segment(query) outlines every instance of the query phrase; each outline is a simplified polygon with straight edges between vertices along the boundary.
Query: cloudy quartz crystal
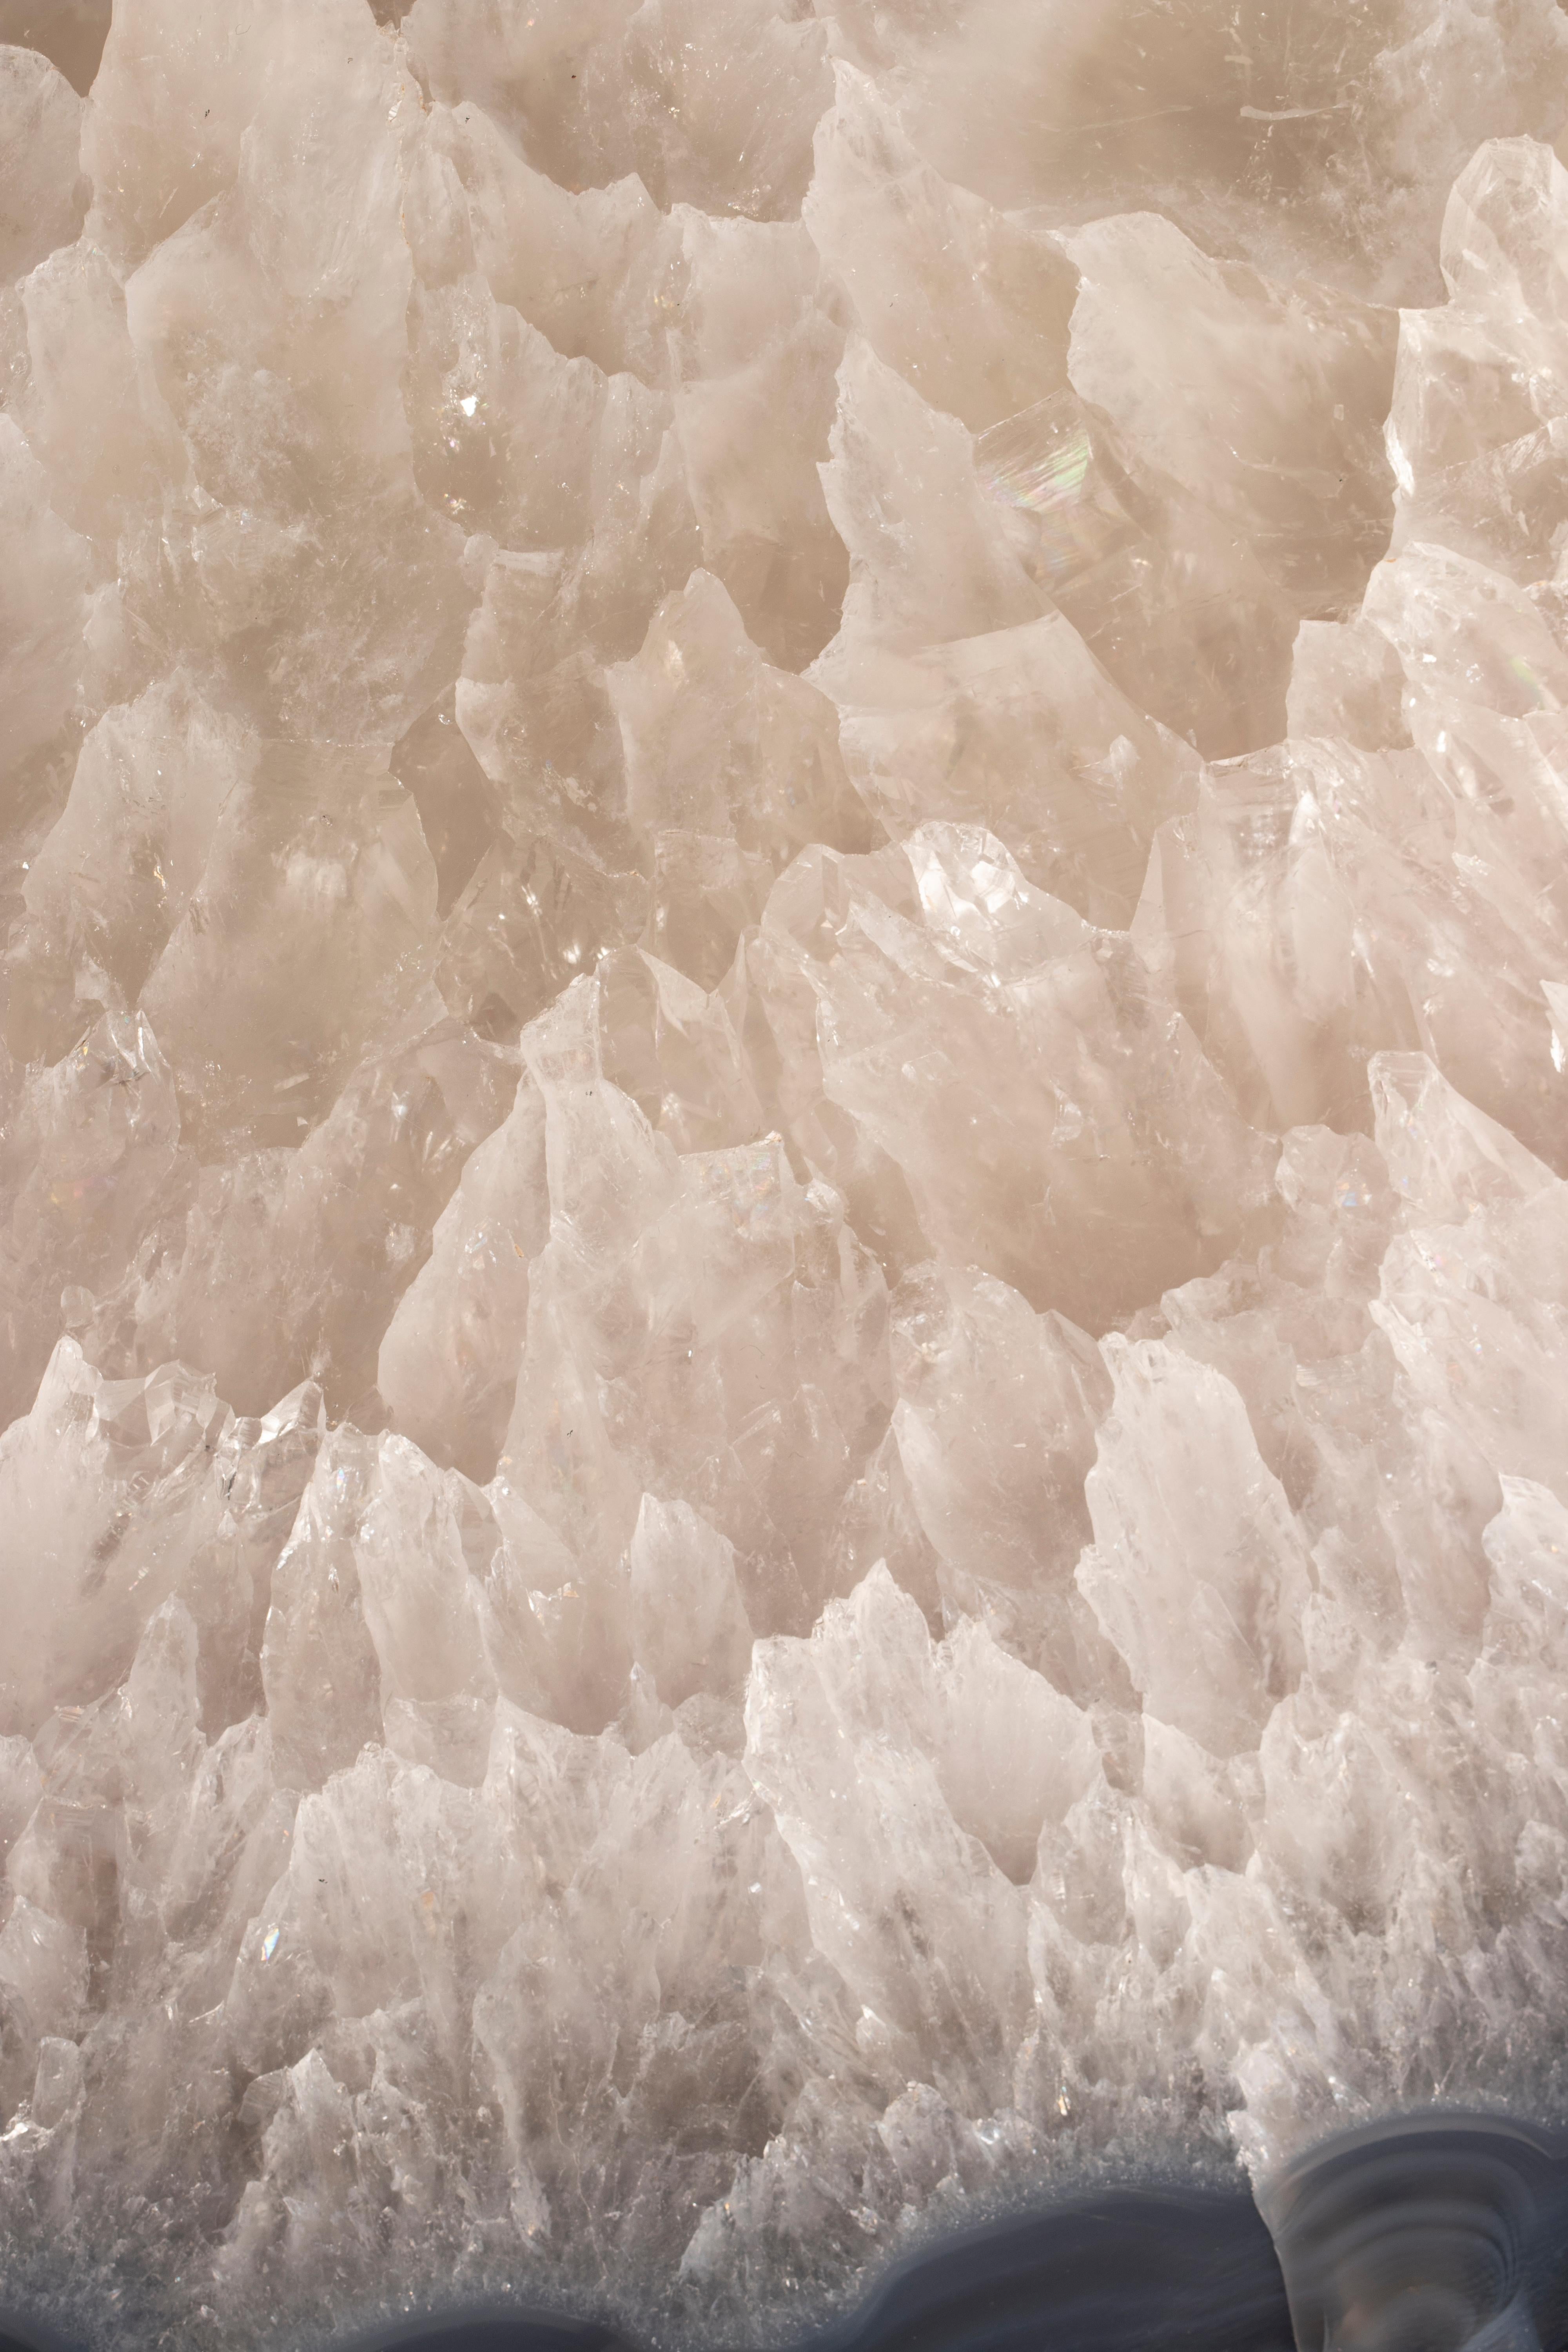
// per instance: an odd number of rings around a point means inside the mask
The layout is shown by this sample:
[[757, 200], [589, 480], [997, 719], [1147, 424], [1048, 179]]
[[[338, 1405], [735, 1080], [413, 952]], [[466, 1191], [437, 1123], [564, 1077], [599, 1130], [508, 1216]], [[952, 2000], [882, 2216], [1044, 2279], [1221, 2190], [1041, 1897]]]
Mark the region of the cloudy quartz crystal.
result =
[[773, 2336], [934, 2228], [1058, 2184], [1157, 2163], [1271, 2178], [1329, 2130], [1434, 2101], [1558, 2105], [1568, 1908], [1568, 15], [1546, 0], [0, 0], [0, 2232], [7, 2277], [120, 2346], [235, 2346], [422, 2298], [512, 2293], [733, 2344]]

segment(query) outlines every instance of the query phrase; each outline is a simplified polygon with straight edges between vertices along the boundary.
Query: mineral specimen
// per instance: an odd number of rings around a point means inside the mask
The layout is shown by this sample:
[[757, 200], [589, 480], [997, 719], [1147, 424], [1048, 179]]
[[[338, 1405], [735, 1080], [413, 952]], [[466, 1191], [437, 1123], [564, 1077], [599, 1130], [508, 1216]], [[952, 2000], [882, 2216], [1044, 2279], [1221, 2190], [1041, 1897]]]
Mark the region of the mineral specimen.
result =
[[7, 2278], [121, 2345], [244, 2346], [432, 2294], [513, 2291], [731, 2343], [768, 2339], [943, 2220], [1151, 2159], [1273, 2177], [1329, 2128], [1439, 2099], [1560, 2105], [1568, 1830], [1568, 19], [1554, 0], [113, 0], [0, 2], [0, 730], [5, 936], [0, 1132], [0, 2233]]

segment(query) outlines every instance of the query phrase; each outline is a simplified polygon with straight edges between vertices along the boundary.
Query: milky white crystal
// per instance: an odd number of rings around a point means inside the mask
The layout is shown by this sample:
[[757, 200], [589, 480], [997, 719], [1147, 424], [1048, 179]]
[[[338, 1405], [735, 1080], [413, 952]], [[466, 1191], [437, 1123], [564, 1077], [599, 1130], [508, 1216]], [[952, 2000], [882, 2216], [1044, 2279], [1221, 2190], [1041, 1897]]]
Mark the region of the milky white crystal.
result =
[[127, 2343], [249, 2344], [424, 2294], [585, 2300], [653, 2330], [767, 2338], [936, 2223], [1107, 2167], [1240, 2161], [1258, 2182], [1332, 2126], [1436, 2098], [1556, 2107], [1568, 1886], [1568, 21], [1554, 2], [853, 1], [360, 0], [0, 2], [0, 740], [5, 930], [0, 1195], [0, 2232], [7, 2283]]

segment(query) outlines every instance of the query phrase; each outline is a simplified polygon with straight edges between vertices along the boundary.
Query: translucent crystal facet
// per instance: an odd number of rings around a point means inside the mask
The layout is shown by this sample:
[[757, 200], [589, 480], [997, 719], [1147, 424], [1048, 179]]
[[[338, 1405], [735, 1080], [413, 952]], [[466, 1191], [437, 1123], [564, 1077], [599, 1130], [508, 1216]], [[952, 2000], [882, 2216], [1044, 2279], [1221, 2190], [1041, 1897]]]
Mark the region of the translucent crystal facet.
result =
[[577, 2303], [713, 2342], [772, 2340], [928, 2229], [1135, 2160], [1244, 2167], [1259, 2188], [1331, 2127], [1436, 2099], [1559, 2106], [1568, 1796], [1568, 19], [1554, 3], [901, 0], [0, 0], [0, 751], [5, 978], [0, 1089], [0, 2230], [7, 2285], [68, 2319], [120, 2310], [125, 2344], [231, 2344], [458, 2294]]

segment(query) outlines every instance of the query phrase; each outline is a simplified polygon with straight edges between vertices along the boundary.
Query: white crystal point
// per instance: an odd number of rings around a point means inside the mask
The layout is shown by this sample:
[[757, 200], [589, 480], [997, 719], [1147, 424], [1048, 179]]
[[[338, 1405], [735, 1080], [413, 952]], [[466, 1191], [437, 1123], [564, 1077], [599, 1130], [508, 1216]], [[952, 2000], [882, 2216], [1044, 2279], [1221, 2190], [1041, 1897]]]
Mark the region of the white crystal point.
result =
[[[1096, 1541], [1079, 1565], [1078, 1580], [1108, 1636], [1121, 1654], [1148, 1710], [1222, 1758], [1250, 1745], [1301, 1672], [1300, 1621], [1313, 1581], [1308, 1552], [1285, 1496], [1258, 1455], [1241, 1398], [1224, 1378], [1154, 1340], [1106, 1347], [1116, 1391], [1085, 1488]], [[1180, 1465], [1201, 1454], [1216, 1481], [1213, 1486], [1181, 1482]]]
[[48, 60], [30, 48], [0, 47], [0, 278], [8, 283], [22, 277], [57, 247], [73, 243], [79, 232], [89, 194], [79, 167], [82, 107], [75, 90]]
[[374, 1486], [374, 1446], [356, 1432], [344, 1428], [323, 1444], [289, 1539], [275, 1566], [260, 1664], [277, 1773], [283, 1785], [298, 1789], [319, 1788], [333, 1770], [349, 1765], [379, 1729], [381, 1679], [376, 1654], [366, 1624], [354, 1544], [360, 1517]]
[[1447, 1084], [1425, 1055], [1381, 1054], [1369, 1064], [1376, 1140], [1390, 1178], [1413, 1225], [1461, 1223], [1473, 1211], [1526, 1202], [1556, 1186], [1552, 1171], [1522, 1148], [1508, 1129], [1478, 1110]]
[[[815, 1940], [879, 2032], [866, 2036], [869, 2055], [884, 2039], [889, 2061], [920, 2048], [937, 2078], [932, 2086], [973, 2113], [990, 2113], [1005, 2095], [1008, 2054], [1026, 2011], [1023, 1909], [1016, 1890], [955, 1813], [943, 1787], [944, 1727], [932, 1708], [934, 1673], [930, 1638], [918, 1610], [877, 1570], [847, 1601], [832, 1603], [810, 1641], [766, 1643], [756, 1658], [747, 1704], [747, 1769], [773, 1809], [781, 1832], [802, 1870]], [[986, 1824], [1012, 1859], [1016, 1830], [993, 1811]], [[880, 1830], [875, 1841], [859, 1834], [863, 1808], [871, 1801]], [[987, 1771], [972, 1757], [970, 1791], [984, 1800]], [[930, 1949], [934, 1967], [911, 1965], [919, 1948]]]
[[892, 1297], [892, 1360], [900, 1393], [891, 1428], [913, 1509], [936, 1558], [936, 1580], [944, 1612], [960, 1624], [976, 1615], [1082, 1703], [1129, 1696], [1109, 1646], [1100, 1640], [1070, 1580], [1079, 1551], [1090, 1534], [1082, 1483], [1092, 1460], [1093, 1433], [1111, 1394], [1104, 1361], [1086, 1335], [1054, 1312], [1037, 1316], [1019, 1295], [991, 1277], [931, 1266], [911, 1271]]
[[[6, 1510], [5, 1717], [8, 1727], [35, 1737], [53, 1708], [112, 1695], [127, 1672], [146, 1622], [170, 1591], [187, 1579], [220, 1525], [223, 1499], [212, 1475], [212, 1458], [230, 1418], [205, 1380], [172, 1364], [143, 1381], [106, 1381], [84, 1360], [75, 1340], [59, 1340], [29, 1414], [11, 1424], [3, 1440]], [[125, 1502], [139, 1488], [142, 1506], [132, 1515]], [[75, 1595], [76, 1606], [61, 1611], [60, 1591]]]
[[[1141, 1297], [1220, 1255], [1237, 1222], [1262, 1204], [1273, 1155], [1262, 1138], [1237, 1118], [1173, 1004], [1152, 990], [1146, 967], [1117, 933], [1098, 933], [1026, 888], [999, 842], [968, 828], [940, 827], [910, 845], [921, 868], [940, 843], [958, 887], [915, 891], [910, 856], [888, 852], [859, 864], [811, 853], [775, 886], [763, 927], [758, 981], [783, 1011], [787, 972], [798, 973], [816, 1002], [808, 1084], [899, 1171], [928, 1255], [980, 1263], [1040, 1305], [1100, 1326]], [[1177, 1087], [1210, 1106], [1202, 1156], [1195, 1129], [1163, 1110]], [[1009, 933], [1006, 971], [990, 971], [970, 942], [993, 924]], [[847, 1192], [855, 1179], [847, 1153], [837, 1174]], [[820, 1147], [801, 1120], [802, 1149]], [[1026, 904], [1037, 919], [1016, 923]]]
[[925, 646], [1013, 626], [1038, 616], [1046, 603], [1013, 552], [999, 514], [976, 478], [971, 435], [952, 417], [934, 409], [862, 339], [849, 342], [838, 377], [838, 406], [824, 483], [830, 516], [849, 553], [850, 572], [840, 634], [816, 665], [816, 676], [840, 699], [859, 699], [854, 689], [879, 677], [880, 655], [910, 655]]
[[[1140, 457], [1184, 487], [1246, 538], [1281, 588], [1305, 613], [1324, 616], [1352, 603], [1387, 536], [1393, 485], [1380, 432], [1392, 388], [1397, 323], [1393, 315], [1300, 283], [1288, 290], [1237, 266], [1218, 267], [1160, 215], [1132, 214], [1089, 225], [1063, 241], [1083, 280], [1073, 315], [1069, 369], [1074, 390], [1112, 416]], [[1218, 413], [1198, 387], [1224, 384], [1226, 404]], [[1228, 369], [1224, 354], [1241, 346], [1247, 352], [1245, 370]]]
[[[824, 694], [762, 659], [721, 581], [700, 569], [657, 610], [637, 656], [607, 670], [605, 683], [622, 736], [628, 822], [652, 845], [655, 862], [654, 943], [685, 969], [693, 961], [689, 946], [702, 912], [689, 854], [682, 857], [673, 845], [697, 839], [741, 881], [748, 919], [759, 918], [773, 874], [796, 852], [819, 840], [847, 850], [868, 846], [872, 830], [841, 757], [837, 714]], [[724, 927], [722, 959], [713, 967], [718, 891], [710, 888], [706, 952], [691, 977], [717, 982], [729, 968], [740, 923]]]
[[1548, 316], [1562, 309], [1563, 256], [1559, 247], [1568, 185], [1563, 165], [1550, 149], [1531, 139], [1492, 141], [1477, 152], [1454, 184], [1445, 213], [1440, 249], [1441, 267], [1451, 299], [1470, 307], [1496, 306]]
[[843, 59], [835, 67], [837, 102], [816, 128], [814, 173], [802, 213], [814, 244], [852, 297], [860, 331], [878, 355], [917, 389], [930, 407], [956, 416], [978, 433], [1066, 386], [1068, 331], [1076, 289], [1073, 269], [1052, 237], [1036, 222], [994, 210], [965, 187], [947, 184], [911, 144], [876, 81]]
[[734, 1699], [744, 1685], [752, 1655], [752, 1631], [736, 1580], [733, 1548], [685, 1505], [665, 1505], [645, 1494], [628, 1551], [631, 1639], [640, 1665], [649, 1674], [664, 1704], [675, 1708], [697, 1691]]
[[1568, 223], [1568, 175], [1550, 147], [1531, 138], [1491, 142], [1476, 153], [1454, 186], [1444, 220], [1443, 267], [1451, 299], [1446, 307], [1405, 314], [1386, 438], [1399, 486], [1394, 544], [1412, 539], [1442, 542], [1526, 582], [1550, 572], [1563, 509], [1562, 437], [1568, 390], [1568, 361], [1556, 292]]
[[1004, 842], [1030, 878], [1107, 928], [1128, 923], [1146, 867], [1150, 835], [1160, 821], [1191, 803], [1198, 766], [1186, 745], [1150, 721], [1108, 677], [1067, 618], [1055, 612], [1031, 623], [922, 650], [900, 665], [879, 662], [872, 705], [847, 709], [841, 733], [845, 759], [867, 803], [894, 835], [935, 818], [955, 819], [983, 826]]
[[1408, 745], [1409, 732], [1401, 704], [1405, 675], [1394, 651], [1382, 633], [1359, 616], [1351, 622], [1302, 620], [1296, 635], [1287, 700], [1287, 736], [1344, 740], [1368, 751]]
[[11, 760], [25, 776], [29, 761], [48, 753], [72, 710], [82, 633], [88, 622], [89, 592], [95, 584], [89, 545], [50, 507], [48, 476], [12, 416], [0, 415], [0, 543], [6, 558], [0, 577], [0, 613], [4, 617], [4, 637], [0, 644], [0, 703]]
[[[142, 1015], [114, 1013], [102, 1015], [69, 1055], [51, 1067], [35, 1066], [18, 1089], [7, 1138], [12, 1213], [4, 1264], [7, 1299], [8, 1402], [22, 1407], [35, 1386], [62, 1318], [77, 1324], [89, 1320], [95, 1290], [112, 1290], [122, 1278], [159, 1207], [179, 1194], [189, 1173], [173, 1074]], [[103, 1202], [100, 1215], [84, 1219], [81, 1204]], [[66, 1288], [73, 1293], [69, 1310], [61, 1304]]]
[[380, 1342], [375, 1384], [395, 1424], [436, 1460], [449, 1458], [470, 1475], [491, 1473], [508, 1423], [527, 1323], [530, 1263], [546, 1244], [550, 1210], [544, 1163], [544, 1108], [538, 1087], [525, 1077], [508, 1118], [466, 1162], [454, 1196], [435, 1223], [429, 1256], [404, 1294]]

